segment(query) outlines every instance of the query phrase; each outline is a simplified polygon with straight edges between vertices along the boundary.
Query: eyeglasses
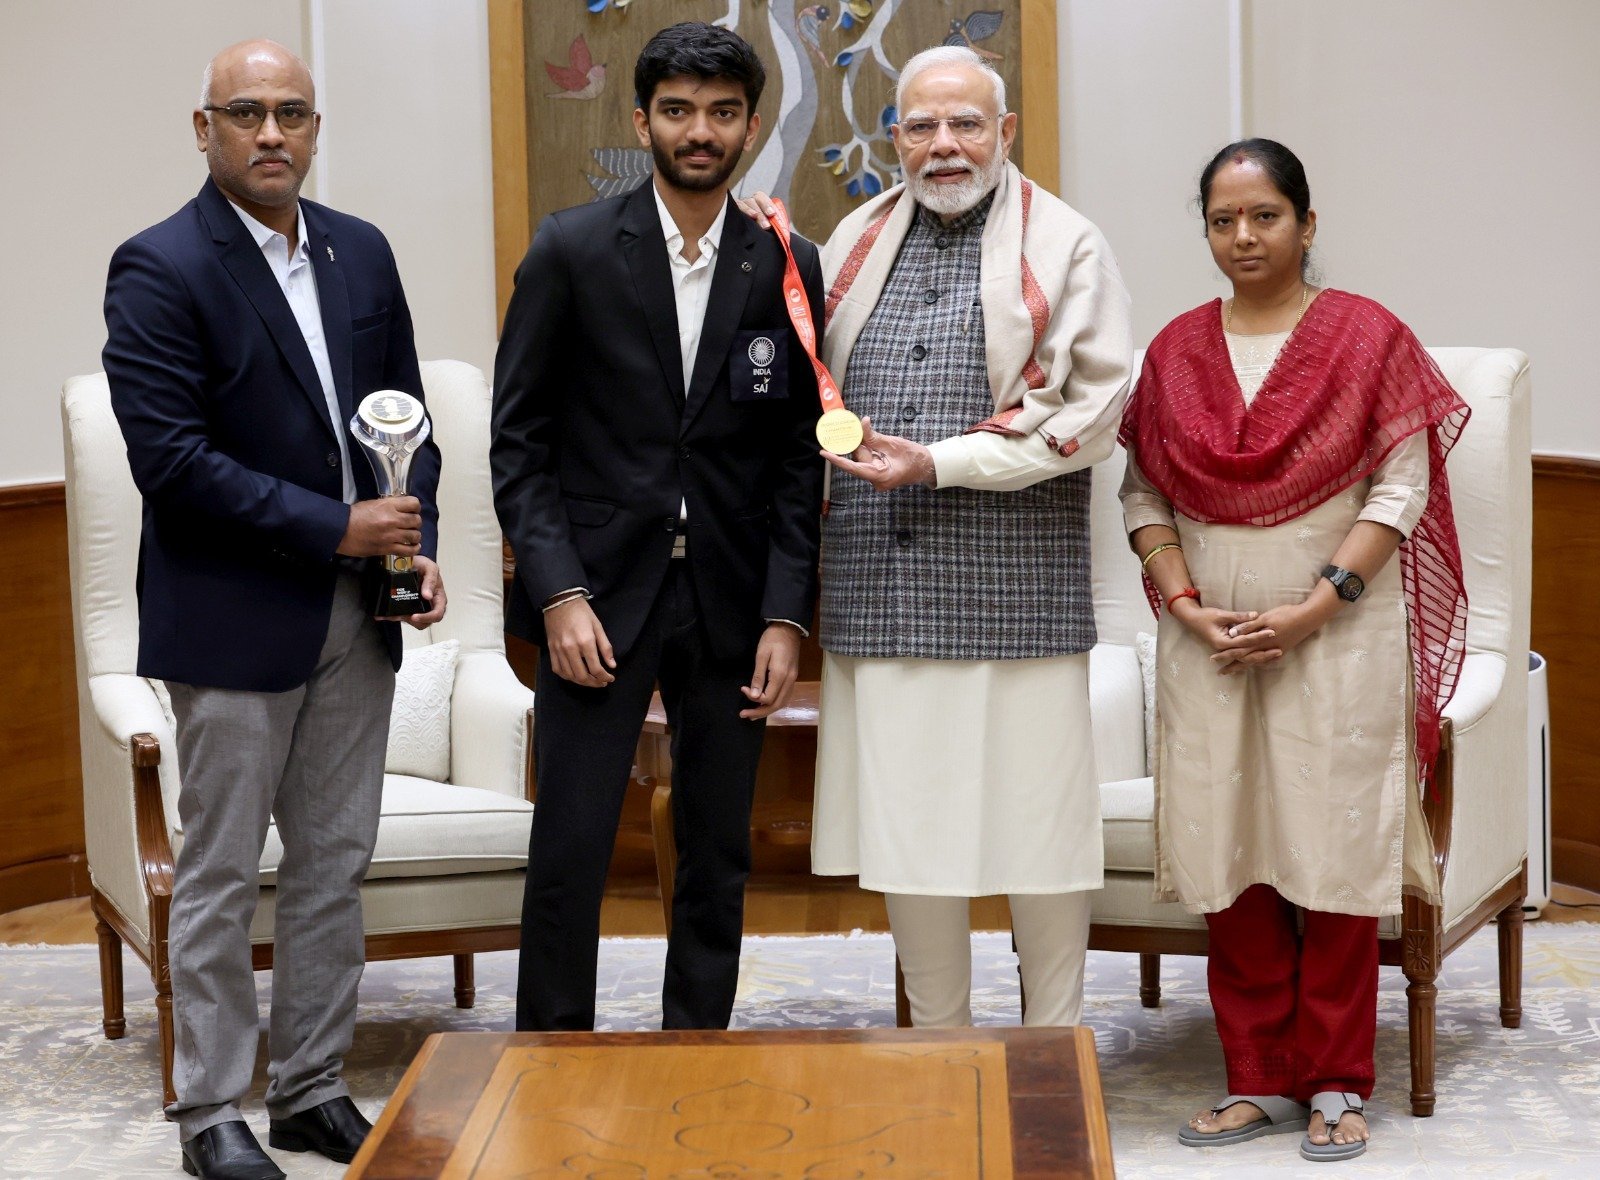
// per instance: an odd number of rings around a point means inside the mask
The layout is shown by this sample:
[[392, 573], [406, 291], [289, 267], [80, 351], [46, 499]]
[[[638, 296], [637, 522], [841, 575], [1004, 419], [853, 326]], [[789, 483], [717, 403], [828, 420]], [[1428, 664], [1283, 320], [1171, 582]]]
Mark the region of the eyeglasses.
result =
[[202, 110], [225, 113], [233, 125], [241, 130], [255, 130], [263, 124], [268, 115], [272, 115], [283, 132], [294, 132], [304, 129], [316, 113], [306, 104], [298, 102], [285, 103], [273, 108], [251, 101], [239, 101], [225, 105], [204, 105]]
[[946, 119], [918, 118], [900, 124], [901, 136], [908, 145], [918, 146], [931, 140], [935, 137], [941, 124], [948, 126], [952, 134], [959, 140], [968, 141], [979, 139], [984, 133], [989, 122], [988, 118], [975, 115], [964, 115]]

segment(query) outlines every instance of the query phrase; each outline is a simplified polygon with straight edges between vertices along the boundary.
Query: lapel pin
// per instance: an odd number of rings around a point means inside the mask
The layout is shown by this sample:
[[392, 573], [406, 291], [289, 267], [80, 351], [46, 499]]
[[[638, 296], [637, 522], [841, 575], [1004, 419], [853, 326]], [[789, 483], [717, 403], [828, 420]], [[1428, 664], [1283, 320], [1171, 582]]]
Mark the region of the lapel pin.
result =
[[331, 244], [325, 247], [329, 261], [331, 262], [335, 261], [335, 256]]
[[753, 268], [751, 263], [748, 261], [741, 262], [741, 270], [746, 273], [751, 272]]

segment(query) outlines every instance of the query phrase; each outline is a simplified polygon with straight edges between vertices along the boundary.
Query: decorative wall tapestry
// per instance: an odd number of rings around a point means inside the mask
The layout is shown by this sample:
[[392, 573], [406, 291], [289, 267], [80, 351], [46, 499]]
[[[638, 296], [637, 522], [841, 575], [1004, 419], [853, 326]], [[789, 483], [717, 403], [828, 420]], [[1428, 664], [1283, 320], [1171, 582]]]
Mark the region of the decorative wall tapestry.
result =
[[768, 84], [759, 105], [762, 133], [736, 174], [736, 194], [766, 190], [788, 201], [800, 231], [820, 243], [848, 210], [900, 181], [897, 159], [888, 129], [895, 120], [894, 92], [899, 66], [914, 53], [935, 44], [969, 45], [990, 60], [1007, 80], [1009, 106], [1016, 110], [1021, 100], [1022, 0], [746, 0], [540, 0], [523, 4], [529, 226], [550, 211], [630, 191], [650, 175], [651, 154], [638, 146], [632, 126], [632, 69], [638, 53], [657, 29], [682, 20], [702, 20], [733, 29], [753, 45], [767, 66]]

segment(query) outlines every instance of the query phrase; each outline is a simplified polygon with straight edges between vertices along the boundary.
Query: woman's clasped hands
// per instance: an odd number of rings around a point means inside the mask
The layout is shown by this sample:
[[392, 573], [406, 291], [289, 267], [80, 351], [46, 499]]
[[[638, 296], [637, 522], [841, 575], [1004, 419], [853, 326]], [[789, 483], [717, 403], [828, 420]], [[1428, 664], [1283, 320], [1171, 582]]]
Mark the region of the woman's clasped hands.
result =
[[1276, 643], [1276, 632], [1261, 622], [1266, 616], [1254, 611], [1233, 611], [1201, 605], [1192, 598], [1183, 598], [1172, 603], [1169, 608], [1173, 616], [1214, 653], [1210, 657], [1221, 675], [1233, 675], [1268, 664], [1281, 658], [1285, 649]]

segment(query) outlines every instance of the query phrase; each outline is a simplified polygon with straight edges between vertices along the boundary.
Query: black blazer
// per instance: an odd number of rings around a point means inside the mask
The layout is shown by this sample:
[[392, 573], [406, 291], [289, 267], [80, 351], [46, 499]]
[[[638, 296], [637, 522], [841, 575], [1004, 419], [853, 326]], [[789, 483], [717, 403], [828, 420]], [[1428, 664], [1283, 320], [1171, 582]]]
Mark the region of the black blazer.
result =
[[[543, 644], [542, 603], [559, 591], [583, 585], [593, 591], [593, 607], [619, 657], [635, 642], [668, 568], [682, 500], [687, 502], [688, 564], [715, 654], [730, 659], [751, 655], [767, 619], [785, 619], [809, 626], [815, 599], [822, 465], [813, 431], [819, 412], [814, 374], [787, 317], [782, 286], [784, 257], [777, 239], [728, 204], [691, 383], [685, 391], [670, 264], [650, 181], [629, 194], [556, 213], [542, 222], [519, 270], [496, 358], [491, 457], [496, 510], [518, 564], [506, 625], [516, 635]], [[815, 320], [821, 324], [822, 284], [817, 249], [798, 236], [792, 241]]]
[[[389, 387], [423, 395], [409, 312], [389, 245], [375, 226], [308, 201], [301, 201], [341, 419], [333, 424], [305, 339], [260, 248], [219, 189], [208, 178], [196, 198], [166, 220], [127, 241], [112, 255], [105, 302], [108, 337], [102, 356], [135, 482], [144, 497], [138, 576], [140, 603], [139, 674], [191, 684], [258, 691], [286, 691], [307, 681], [324, 641], [338, 568], [333, 559], [348, 522], [335, 428], [345, 433], [355, 404], [368, 393]], [[424, 554], [436, 551], [438, 452], [430, 441], [414, 458], [409, 489], [424, 503]], [[375, 478], [358, 442], [348, 440], [358, 499], [376, 496]], [[398, 623], [382, 625], [396, 668], [401, 655]]]

